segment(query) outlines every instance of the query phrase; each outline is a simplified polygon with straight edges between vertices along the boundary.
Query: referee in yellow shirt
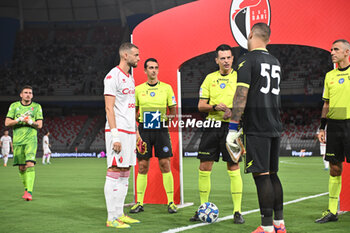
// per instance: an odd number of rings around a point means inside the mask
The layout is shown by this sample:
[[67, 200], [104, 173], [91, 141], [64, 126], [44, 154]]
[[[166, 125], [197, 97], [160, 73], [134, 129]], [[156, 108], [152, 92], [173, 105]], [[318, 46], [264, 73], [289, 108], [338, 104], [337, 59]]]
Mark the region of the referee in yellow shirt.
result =
[[[218, 71], [208, 74], [205, 79], [200, 88], [200, 99], [198, 105], [199, 111], [208, 113], [207, 119], [221, 121], [221, 128], [205, 128], [202, 135], [197, 158], [200, 159], [199, 174], [199, 191], [201, 204], [208, 202], [211, 188], [211, 173], [214, 162], [218, 162], [221, 152], [223, 161], [227, 162], [227, 171], [231, 181], [231, 193], [234, 206], [233, 215], [234, 213], [234, 223], [239, 224], [245, 223], [241, 211], [242, 189], [243, 187], [239, 164], [233, 162], [227, 150], [225, 145], [228, 128], [229, 119], [223, 119], [226, 108], [231, 108], [236, 88], [237, 76], [236, 72], [232, 69], [233, 59], [232, 49], [229, 45], [223, 44], [217, 47], [215, 60], [219, 67]], [[197, 211], [190, 221], [199, 221]]]
[[[174, 117], [176, 113], [176, 101], [171, 85], [158, 81], [159, 66], [157, 60], [153, 58], [148, 58], [144, 64], [144, 70], [148, 78], [147, 82], [136, 86], [135, 93], [135, 102], [136, 112], [139, 123], [139, 132], [143, 141], [147, 143], [147, 152], [144, 154], [137, 153], [138, 163], [139, 166], [137, 180], [137, 203], [131, 208], [130, 213], [138, 213], [144, 211], [143, 202], [145, 192], [147, 185], [147, 175], [152, 155], [152, 149], [154, 146], [155, 152], [155, 156], [158, 157], [160, 170], [163, 176], [163, 184], [167, 195], [168, 203], [168, 213], [177, 213], [177, 208], [173, 201], [174, 191], [174, 184], [173, 177], [171, 172], [170, 159], [173, 156], [170, 136], [167, 128], [163, 128], [161, 123], [159, 129], [149, 129], [144, 123], [144, 112], [153, 112], [160, 113], [160, 122], [166, 121], [170, 118]], [[167, 117], [167, 107], [169, 110], [169, 114]]]
[[329, 201], [328, 210], [323, 213], [322, 217], [316, 220], [316, 223], [325, 223], [338, 220], [337, 212], [339, 195], [341, 190], [341, 185], [342, 163], [346, 157], [347, 162], [350, 163], [350, 67], [349, 57], [350, 53], [350, 43], [342, 38], [333, 42], [331, 52], [332, 62], [337, 64], [338, 68], [327, 73], [325, 79], [323, 97], [324, 103], [322, 111], [320, 131], [318, 136], [320, 143], [326, 143], [325, 136], [325, 127], [327, 124], [327, 135], [326, 154], [325, 158], [330, 164], [329, 193]]

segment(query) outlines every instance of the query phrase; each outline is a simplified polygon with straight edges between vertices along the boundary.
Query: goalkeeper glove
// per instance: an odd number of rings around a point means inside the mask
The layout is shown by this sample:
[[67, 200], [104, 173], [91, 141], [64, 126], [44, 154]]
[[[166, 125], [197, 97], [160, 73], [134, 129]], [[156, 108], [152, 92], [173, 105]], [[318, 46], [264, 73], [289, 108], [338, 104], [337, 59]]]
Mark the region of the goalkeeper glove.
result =
[[[229, 133], [227, 134], [226, 141], [226, 147], [231, 157], [234, 162], [238, 161], [239, 157], [239, 156], [241, 153], [241, 146], [240, 146], [238, 141], [237, 140], [241, 134], [242, 133], [242, 129], [238, 131], [238, 123], [236, 122], [230, 122], [229, 125]], [[237, 158], [238, 156], [238, 160]]]
[[17, 122], [21, 122], [24, 121], [24, 117], [22, 115], [16, 119]]
[[27, 124], [32, 125], [34, 123], [31, 117], [30, 116], [26, 116], [26, 118], [25, 116], [23, 122], [24, 120]]
[[137, 151], [142, 155], [146, 154], [147, 152], [147, 146], [146, 142], [145, 142], [140, 138], [138, 138], [137, 142], [136, 146], [137, 144]]

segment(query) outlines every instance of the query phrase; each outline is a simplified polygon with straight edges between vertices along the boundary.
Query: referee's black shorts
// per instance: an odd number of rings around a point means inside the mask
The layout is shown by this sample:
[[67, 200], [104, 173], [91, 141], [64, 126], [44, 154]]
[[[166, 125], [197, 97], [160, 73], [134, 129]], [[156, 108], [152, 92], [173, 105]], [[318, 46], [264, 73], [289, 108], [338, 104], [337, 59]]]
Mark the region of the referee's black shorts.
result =
[[[231, 158], [226, 148], [226, 137], [228, 133], [228, 123], [226, 122], [221, 122], [221, 127], [219, 128], [204, 128], [204, 131], [201, 137], [197, 158], [201, 160], [202, 161], [214, 161], [218, 162], [220, 157], [220, 153], [222, 153], [222, 160], [228, 162], [234, 163]], [[240, 160], [241, 162], [241, 157]]]
[[277, 172], [279, 168], [279, 159], [280, 141], [280, 137], [264, 137], [252, 135], [244, 135], [244, 141], [246, 149], [245, 162], [245, 173], [260, 173], [271, 172]]
[[169, 128], [165, 128], [161, 127], [160, 129], [144, 129], [143, 124], [144, 123], [140, 123], [138, 128], [139, 130], [140, 135], [143, 141], [146, 142], [147, 146], [147, 152], [143, 155], [137, 152], [137, 158], [140, 159], [144, 159], [151, 158], [152, 156], [153, 147], [154, 147], [155, 153], [155, 157], [162, 158], [166, 158], [171, 157], [173, 156], [171, 143], [170, 136], [168, 129]]
[[346, 161], [350, 164], [350, 119], [344, 120], [337, 120], [327, 119], [327, 132], [326, 153], [325, 160], [326, 160], [332, 163], [344, 162], [346, 156]]

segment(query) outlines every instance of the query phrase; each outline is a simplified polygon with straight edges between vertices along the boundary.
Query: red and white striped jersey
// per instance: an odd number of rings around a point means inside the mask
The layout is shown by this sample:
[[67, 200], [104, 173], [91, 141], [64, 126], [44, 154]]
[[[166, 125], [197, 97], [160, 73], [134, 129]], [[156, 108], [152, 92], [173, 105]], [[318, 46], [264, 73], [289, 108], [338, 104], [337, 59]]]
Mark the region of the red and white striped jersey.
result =
[[[135, 106], [135, 85], [134, 78], [129, 74], [124, 73], [121, 69], [117, 66], [110, 71], [106, 76], [104, 80], [104, 95], [115, 96], [115, 100], [114, 109], [116, 124], [119, 131], [127, 133], [136, 133]], [[107, 119], [105, 129], [110, 129], [109, 124]]]

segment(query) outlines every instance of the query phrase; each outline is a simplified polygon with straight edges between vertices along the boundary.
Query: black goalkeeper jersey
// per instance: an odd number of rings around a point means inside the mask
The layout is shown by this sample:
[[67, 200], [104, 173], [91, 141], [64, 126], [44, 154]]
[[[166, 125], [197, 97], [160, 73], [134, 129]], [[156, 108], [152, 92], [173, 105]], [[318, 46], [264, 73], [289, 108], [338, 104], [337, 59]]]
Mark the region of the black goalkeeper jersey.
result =
[[239, 59], [238, 64], [236, 68], [237, 72], [237, 87], [242, 86], [249, 88], [246, 106], [243, 116], [243, 130], [245, 134], [267, 137], [280, 137], [282, 130], [282, 125], [280, 115], [281, 101], [280, 96], [281, 67], [278, 60], [265, 49], [256, 49], [246, 54]]

